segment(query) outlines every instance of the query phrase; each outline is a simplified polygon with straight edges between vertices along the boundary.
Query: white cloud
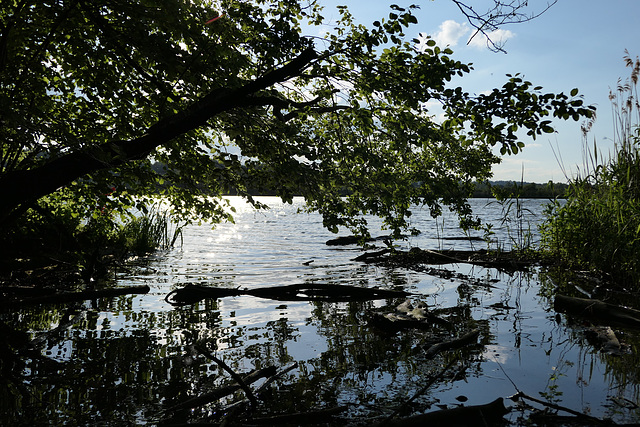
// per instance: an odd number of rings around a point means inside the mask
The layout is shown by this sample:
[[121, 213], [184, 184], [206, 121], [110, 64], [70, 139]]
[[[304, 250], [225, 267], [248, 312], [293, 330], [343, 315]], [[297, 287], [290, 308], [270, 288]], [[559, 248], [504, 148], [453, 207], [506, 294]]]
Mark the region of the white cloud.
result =
[[426, 44], [430, 38], [435, 41], [437, 45], [443, 48], [448, 46], [453, 47], [457, 45], [461, 39], [467, 38], [467, 44], [472, 47], [482, 49], [487, 47], [487, 36], [497, 45], [501, 45], [508, 40], [516, 36], [514, 32], [507, 30], [499, 29], [489, 32], [486, 37], [483, 33], [476, 33], [475, 29], [470, 28], [466, 23], [459, 23], [453, 20], [445, 20], [439, 27], [438, 32], [429, 36], [423, 33], [420, 34], [418, 38], [420, 42], [416, 47], [419, 50], [426, 48]]
[[494, 42], [498, 47], [516, 35], [510, 30], [498, 29], [487, 33], [486, 37], [484, 34], [478, 33], [469, 41], [469, 45], [478, 48], [487, 48], [487, 37]]
[[441, 46], [456, 46], [459, 40], [467, 34], [468, 34], [469, 30], [468, 26], [465, 23], [461, 24], [453, 20], [446, 20], [440, 25], [439, 30], [432, 38]]

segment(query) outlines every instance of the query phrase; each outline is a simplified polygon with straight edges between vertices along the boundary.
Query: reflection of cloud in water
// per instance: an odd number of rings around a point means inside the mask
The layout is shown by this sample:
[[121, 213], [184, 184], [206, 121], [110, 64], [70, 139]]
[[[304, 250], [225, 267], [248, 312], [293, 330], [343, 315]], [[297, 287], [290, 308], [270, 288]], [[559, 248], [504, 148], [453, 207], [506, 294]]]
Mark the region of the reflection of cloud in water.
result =
[[498, 345], [486, 345], [483, 353], [483, 357], [487, 360], [493, 362], [501, 364], [506, 364], [510, 357], [511, 348], [509, 347]]
[[305, 319], [311, 316], [312, 306], [308, 303], [301, 303], [297, 302], [291, 303], [248, 297], [220, 299], [219, 303], [219, 308], [225, 322], [234, 322], [235, 325], [242, 326], [254, 325], [257, 323], [264, 323], [278, 320], [283, 317], [295, 319]]

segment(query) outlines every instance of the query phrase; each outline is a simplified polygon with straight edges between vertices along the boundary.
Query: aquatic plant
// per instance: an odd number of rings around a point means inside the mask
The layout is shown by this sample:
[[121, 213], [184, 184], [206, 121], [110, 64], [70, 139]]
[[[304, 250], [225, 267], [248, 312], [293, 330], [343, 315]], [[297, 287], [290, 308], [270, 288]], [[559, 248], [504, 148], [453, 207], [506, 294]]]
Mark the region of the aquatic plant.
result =
[[125, 224], [119, 231], [123, 249], [138, 254], [143, 254], [152, 252], [158, 249], [167, 249], [174, 246], [178, 238], [182, 239], [182, 226], [173, 222], [168, 211], [160, 209], [159, 205], [153, 205], [151, 209], [141, 215], [133, 217], [133, 219]]
[[566, 204], [555, 201], [545, 213], [547, 217], [541, 228], [542, 236], [542, 248], [572, 267], [595, 270], [609, 274], [611, 278], [621, 284], [638, 284], [640, 277], [639, 255], [640, 251], [640, 106], [638, 100], [637, 84], [640, 73], [640, 59], [633, 60], [628, 53], [624, 58], [627, 66], [631, 68], [631, 77], [623, 82], [619, 80], [616, 89], [610, 92], [614, 122], [614, 151], [607, 160], [598, 154], [597, 142], [593, 143], [592, 149], [586, 140], [594, 120], [583, 125], [583, 140], [585, 147], [584, 170], [570, 180]]

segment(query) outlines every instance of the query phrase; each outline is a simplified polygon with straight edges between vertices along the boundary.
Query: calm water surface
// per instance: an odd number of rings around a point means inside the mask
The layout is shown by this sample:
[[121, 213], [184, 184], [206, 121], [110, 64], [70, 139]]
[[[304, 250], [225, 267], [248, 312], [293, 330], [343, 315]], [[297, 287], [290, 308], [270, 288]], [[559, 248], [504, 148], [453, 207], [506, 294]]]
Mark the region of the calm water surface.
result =
[[[347, 404], [349, 408], [340, 423], [363, 423], [379, 420], [397, 410], [448, 363], [454, 365], [403, 412], [407, 414], [460, 405], [482, 404], [520, 391], [586, 413], [628, 422], [637, 420], [638, 382], [636, 353], [619, 356], [603, 355], [586, 343], [578, 328], [567, 328], [567, 318], [557, 316], [539, 290], [544, 278], [535, 271], [511, 274], [462, 264], [445, 267], [463, 275], [447, 278], [401, 269], [388, 269], [351, 260], [363, 252], [355, 246], [326, 246], [326, 240], [337, 237], [324, 229], [318, 214], [299, 213], [300, 199], [290, 206], [274, 198], [262, 198], [272, 209], [256, 213], [238, 199], [231, 199], [237, 208], [234, 224], [190, 226], [184, 230], [184, 246], [138, 261], [116, 273], [116, 286], [150, 285], [151, 293], [78, 304], [27, 309], [3, 316], [42, 340], [41, 355], [17, 366], [16, 383], [22, 382], [23, 392], [15, 391], [10, 396], [22, 396], [15, 405], [4, 404], [6, 420], [83, 424], [155, 424], [164, 420], [181, 421], [209, 420], [223, 409], [213, 405], [177, 415], [164, 411], [167, 407], [230, 382], [229, 376], [192, 346], [202, 342], [238, 373], [271, 365], [282, 367], [297, 361], [298, 367], [279, 380], [263, 412], [301, 411]], [[403, 300], [342, 303], [283, 302], [246, 296], [207, 300], [177, 308], [164, 301], [170, 291], [191, 284], [230, 288], [249, 288], [299, 283], [332, 283], [401, 289], [414, 293], [413, 302], [422, 301], [455, 324], [453, 331], [383, 333], [367, 323], [373, 312], [390, 310]], [[512, 215], [510, 222], [502, 224], [503, 206], [478, 199], [471, 201], [483, 219], [494, 223], [492, 249], [524, 241], [517, 229], [530, 228], [534, 235], [545, 201], [526, 200], [523, 218]], [[412, 219], [423, 234], [398, 243], [401, 247], [483, 249], [488, 243], [445, 239], [464, 236], [452, 215], [436, 222], [425, 212], [415, 211]], [[424, 346], [438, 338], [457, 336], [477, 327], [481, 332], [478, 346], [425, 359]], [[515, 409], [506, 418], [516, 425], [522, 412]], [[66, 322], [57, 334], [44, 333]]]

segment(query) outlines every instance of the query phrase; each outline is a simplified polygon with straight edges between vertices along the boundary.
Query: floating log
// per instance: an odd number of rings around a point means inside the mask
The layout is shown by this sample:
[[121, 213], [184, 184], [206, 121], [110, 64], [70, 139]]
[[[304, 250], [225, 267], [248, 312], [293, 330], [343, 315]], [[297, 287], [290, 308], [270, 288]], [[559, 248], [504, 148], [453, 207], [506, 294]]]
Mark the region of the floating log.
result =
[[194, 303], [206, 298], [216, 298], [245, 295], [282, 301], [313, 301], [336, 302], [345, 302], [357, 300], [362, 301], [379, 299], [402, 298], [411, 294], [404, 291], [331, 284], [301, 284], [255, 288], [246, 290], [208, 287], [192, 284], [170, 292], [165, 299], [169, 303], [175, 305], [184, 305]]
[[173, 290], [165, 297], [165, 301], [173, 305], [185, 305], [192, 304], [207, 298], [219, 298], [244, 295], [244, 291], [238, 289], [222, 288], [217, 288], [194, 284], [187, 284], [185, 287]]
[[346, 245], [357, 244], [362, 241], [371, 241], [376, 240], [372, 237], [366, 238], [359, 236], [351, 235], [349, 236], [343, 236], [332, 239], [326, 241], [326, 245], [331, 246], [339, 246]]
[[608, 322], [614, 322], [622, 325], [634, 327], [640, 327], [640, 311], [633, 309], [603, 302], [603, 301], [592, 299], [571, 297], [563, 295], [556, 295], [554, 302], [554, 309], [559, 312], [585, 317], [591, 320], [598, 320]]
[[353, 259], [353, 261], [357, 261], [370, 262], [378, 260], [379, 258], [388, 253], [392, 251], [389, 249], [383, 249], [378, 251], [365, 253]]
[[502, 398], [499, 398], [489, 403], [483, 405], [465, 406], [431, 412], [398, 419], [394, 419], [383, 422], [380, 426], [401, 426], [405, 427], [420, 426], [467, 426], [472, 427], [486, 425], [494, 425], [501, 420], [509, 411], [505, 406]]
[[89, 290], [77, 292], [68, 292], [52, 294], [6, 301], [3, 305], [18, 305], [49, 304], [75, 302], [106, 297], [111, 297], [130, 294], [147, 294], [150, 290], [149, 286], [145, 285], [134, 286], [118, 288], [114, 288], [99, 290]]
[[349, 236], [343, 236], [333, 239], [326, 241], [326, 245], [331, 246], [338, 246], [345, 245], [358, 244], [363, 241], [365, 242], [385, 240], [394, 238], [390, 235], [386, 235], [375, 237], [367, 237], [351, 235]]
[[447, 341], [442, 342], [431, 345], [426, 351], [427, 357], [433, 357], [439, 353], [444, 351], [461, 348], [467, 345], [476, 343], [480, 333], [479, 329], [476, 329], [469, 332], [458, 338]]

